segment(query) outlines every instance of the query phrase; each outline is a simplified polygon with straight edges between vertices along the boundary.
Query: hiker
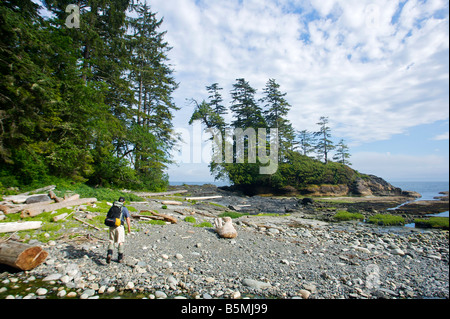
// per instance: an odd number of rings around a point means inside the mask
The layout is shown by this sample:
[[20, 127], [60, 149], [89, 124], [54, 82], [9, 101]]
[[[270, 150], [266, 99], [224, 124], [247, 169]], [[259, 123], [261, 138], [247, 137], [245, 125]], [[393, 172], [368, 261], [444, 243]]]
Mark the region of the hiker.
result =
[[128, 233], [132, 232], [131, 231], [130, 220], [130, 215], [128, 209], [124, 205], [125, 201], [125, 197], [120, 197], [119, 200], [114, 202], [113, 205], [108, 212], [105, 224], [110, 227], [109, 232], [109, 242], [107, 254], [107, 263], [110, 263], [113, 253], [114, 244], [117, 243], [118, 245], [118, 262], [121, 263], [123, 262], [124, 245], [125, 239], [125, 235], [124, 222], [126, 221], [128, 228]]

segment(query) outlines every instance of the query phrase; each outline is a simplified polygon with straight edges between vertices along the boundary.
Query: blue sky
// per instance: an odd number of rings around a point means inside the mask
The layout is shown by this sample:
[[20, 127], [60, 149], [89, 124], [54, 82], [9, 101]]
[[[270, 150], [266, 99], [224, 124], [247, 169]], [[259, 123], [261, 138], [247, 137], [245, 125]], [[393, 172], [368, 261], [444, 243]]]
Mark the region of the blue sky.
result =
[[[297, 0], [151, 0], [151, 9], [165, 19], [161, 29], [167, 30], [166, 39], [173, 48], [169, 55], [180, 87], [174, 94], [174, 100], [182, 109], [175, 114], [174, 127], [193, 136], [193, 127], [187, 124], [195, 106], [186, 103], [186, 99], [207, 99], [206, 86], [216, 82], [223, 88], [224, 104], [229, 106], [231, 89], [237, 78], [243, 77], [256, 89], [258, 98], [268, 79], [276, 78], [292, 107], [289, 118], [296, 129], [315, 131], [320, 116], [328, 116], [333, 135], [337, 141], [342, 137], [350, 147], [352, 167], [364, 173], [375, 174], [389, 181], [448, 181], [449, 163], [449, 1], [383, 0]], [[212, 181], [206, 161], [195, 163], [178, 158], [178, 165], [171, 166], [168, 171], [171, 181]], [[183, 146], [191, 149], [191, 157], [198, 151], [189, 142]]]

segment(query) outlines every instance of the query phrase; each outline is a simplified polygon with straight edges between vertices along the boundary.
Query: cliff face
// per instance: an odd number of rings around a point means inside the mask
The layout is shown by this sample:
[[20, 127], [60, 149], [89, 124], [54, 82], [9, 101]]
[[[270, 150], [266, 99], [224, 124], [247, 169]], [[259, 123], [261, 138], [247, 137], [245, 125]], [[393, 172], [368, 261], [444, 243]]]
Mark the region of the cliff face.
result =
[[301, 193], [313, 196], [347, 196], [351, 195], [356, 196], [397, 196], [420, 197], [419, 193], [408, 191], [404, 191], [401, 189], [392, 185], [381, 178], [373, 175], [364, 175], [364, 178], [357, 177], [353, 183], [348, 185], [343, 184], [335, 185], [311, 185], [304, 189]]
[[367, 196], [371, 195], [382, 196], [397, 196], [402, 195], [402, 189], [393, 186], [381, 178], [373, 175], [366, 175], [370, 178], [367, 179], [357, 178], [351, 188], [351, 193], [356, 195]]

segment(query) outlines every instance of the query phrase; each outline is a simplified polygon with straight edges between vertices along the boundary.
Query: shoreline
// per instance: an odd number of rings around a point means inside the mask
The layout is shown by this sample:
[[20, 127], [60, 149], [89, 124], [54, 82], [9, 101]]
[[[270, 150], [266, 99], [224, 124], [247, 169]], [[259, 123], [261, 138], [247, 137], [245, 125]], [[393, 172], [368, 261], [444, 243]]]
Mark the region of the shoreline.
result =
[[[300, 207], [296, 198], [236, 197], [212, 187], [204, 187], [179, 196], [148, 197], [148, 201], [129, 203], [138, 210], [155, 210], [178, 219], [176, 224], [155, 225], [133, 219], [132, 224], [136, 231], [127, 237], [125, 245], [125, 264], [119, 264], [114, 261], [108, 266], [105, 260], [107, 243], [101, 239], [107, 237], [107, 230], [96, 231], [83, 225], [65, 230], [60, 239], [42, 245], [50, 254], [45, 262], [31, 271], [14, 273], [0, 273], [0, 298], [72, 298], [179, 299], [236, 299], [244, 298], [307, 299], [400, 299], [449, 298], [449, 267], [448, 231], [429, 229], [392, 228], [355, 222], [332, 222], [310, 218], [310, 207]], [[195, 227], [204, 222], [214, 223], [214, 219], [228, 210], [227, 201], [245, 210], [259, 203], [277, 208], [282, 202], [284, 214], [250, 214], [232, 220], [239, 235], [234, 239], [220, 239], [212, 227]], [[222, 199], [186, 201], [185, 196], [196, 196], [221, 193]], [[164, 200], [178, 200], [181, 205], [163, 205]], [[183, 219], [188, 216], [196, 218], [194, 224]], [[37, 285], [47, 291], [39, 296]], [[27, 284], [28, 291], [15, 288]]]

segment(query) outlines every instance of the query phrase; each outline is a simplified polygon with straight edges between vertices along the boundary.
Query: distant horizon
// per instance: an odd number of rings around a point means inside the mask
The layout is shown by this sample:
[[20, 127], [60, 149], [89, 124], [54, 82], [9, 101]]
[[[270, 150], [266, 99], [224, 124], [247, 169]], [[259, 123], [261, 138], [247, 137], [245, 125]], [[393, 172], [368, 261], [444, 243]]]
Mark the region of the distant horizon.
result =
[[[386, 181], [391, 184], [396, 183], [450, 183], [449, 179], [445, 181], [443, 180], [392, 180], [392, 181], [384, 179]], [[179, 181], [171, 180], [169, 178], [169, 184], [174, 183], [183, 183], [188, 185], [193, 182], [193, 185], [206, 184], [227, 184], [231, 185], [233, 183], [221, 181], [187, 181], [183, 180]]]

